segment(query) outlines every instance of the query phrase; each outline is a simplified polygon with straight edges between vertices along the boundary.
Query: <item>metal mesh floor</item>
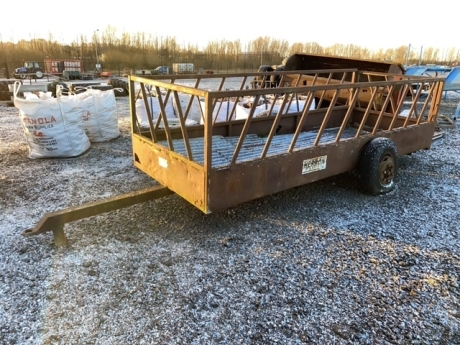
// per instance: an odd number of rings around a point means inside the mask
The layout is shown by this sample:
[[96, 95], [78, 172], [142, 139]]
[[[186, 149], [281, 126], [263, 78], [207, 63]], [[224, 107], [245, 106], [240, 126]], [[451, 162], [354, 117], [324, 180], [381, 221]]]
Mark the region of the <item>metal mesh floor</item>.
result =
[[[225, 137], [221, 136], [212, 136], [212, 167], [224, 167], [230, 165], [234, 153], [240, 136]], [[248, 134], [245, 139], [238, 156], [237, 163], [251, 161], [260, 158], [268, 137], [261, 137], [254, 134]], [[283, 134], [281, 135], [275, 135], [272, 140], [266, 156], [272, 156], [287, 153], [294, 134]], [[189, 139], [194, 162], [204, 165], [204, 137]], [[293, 151], [307, 148], [313, 146], [318, 130], [300, 133]], [[339, 128], [331, 128], [325, 130], [322, 135], [319, 144], [324, 144], [335, 141]], [[173, 141], [174, 152], [187, 157], [187, 152], [183, 139], [177, 139]], [[357, 133], [357, 129], [352, 127], [347, 127], [343, 132], [340, 140], [345, 140], [355, 137]], [[158, 144], [168, 148], [167, 141], [160, 141]]]

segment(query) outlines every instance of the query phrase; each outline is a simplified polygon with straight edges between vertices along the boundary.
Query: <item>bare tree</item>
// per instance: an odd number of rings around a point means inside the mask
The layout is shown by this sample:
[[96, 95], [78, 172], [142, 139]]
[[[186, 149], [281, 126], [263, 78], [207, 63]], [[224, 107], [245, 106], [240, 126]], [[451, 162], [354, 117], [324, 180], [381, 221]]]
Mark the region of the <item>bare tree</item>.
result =
[[204, 49], [200, 49], [197, 45], [184, 42], [180, 46], [175, 37], [166, 37], [153, 35], [145, 32], [138, 32], [133, 34], [123, 33], [117, 34], [117, 29], [110, 25], [103, 29], [100, 37], [96, 38], [95, 33], [88, 38], [82, 35], [69, 45], [60, 44], [50, 32], [48, 39], [39, 39], [21, 40], [16, 43], [4, 41], [0, 34], [0, 61], [14, 61], [14, 65], [23, 60], [41, 60], [47, 58], [78, 58], [90, 63], [94, 63], [96, 59], [96, 42], [99, 57], [104, 57], [104, 69], [112, 70], [126, 67], [135, 68], [153, 68], [159, 65], [170, 65], [175, 62], [193, 62], [197, 66], [209, 69], [235, 70], [242, 69], [256, 70], [261, 64], [276, 65], [280, 64], [284, 58], [296, 53], [339, 56], [360, 59], [368, 59], [380, 61], [391, 61], [395, 63], [437, 63], [452, 64], [460, 61], [460, 49], [454, 48], [446, 49], [442, 51], [429, 47], [423, 51], [423, 57], [414, 47], [402, 46], [394, 48], [371, 50], [352, 44], [336, 44], [324, 47], [315, 42], [296, 42], [291, 44], [286, 40], [279, 40], [266, 36], [249, 41], [243, 45], [240, 40], [232, 41], [221, 40], [208, 42]]

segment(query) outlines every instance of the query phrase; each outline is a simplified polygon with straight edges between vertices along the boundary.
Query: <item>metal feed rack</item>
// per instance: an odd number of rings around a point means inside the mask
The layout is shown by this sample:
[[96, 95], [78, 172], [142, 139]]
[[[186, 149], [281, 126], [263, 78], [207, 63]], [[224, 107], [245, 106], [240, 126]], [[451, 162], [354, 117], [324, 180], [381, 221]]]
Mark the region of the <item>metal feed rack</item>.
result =
[[[159, 186], [88, 204], [46, 214], [35, 228], [24, 232], [25, 237], [53, 230], [56, 245], [65, 245], [64, 223], [175, 193], [179, 195], [205, 213], [227, 208], [264, 196], [352, 170], [368, 162], [373, 163], [364, 169], [375, 186], [367, 190], [373, 194], [384, 193], [393, 188], [397, 167], [396, 154], [402, 155], [430, 148], [443, 88], [444, 79], [364, 71], [354, 69], [260, 72], [244, 74], [129, 76], [133, 158], [134, 165], [157, 181]], [[369, 157], [368, 146], [382, 138], [394, 146], [393, 151], [385, 148], [383, 157]], [[147, 125], [141, 123], [138, 111], [143, 106], [147, 116]], [[173, 102], [176, 117], [172, 119], [166, 109]], [[159, 106], [158, 112], [151, 107], [152, 95]], [[245, 118], [238, 117], [242, 110], [246, 112]], [[189, 120], [193, 117], [199, 120], [197, 124]], [[413, 90], [414, 83], [423, 86]], [[423, 88], [429, 90], [426, 95], [422, 95]], [[248, 88], [249, 83], [257, 88]], [[259, 113], [260, 106], [265, 108]]]

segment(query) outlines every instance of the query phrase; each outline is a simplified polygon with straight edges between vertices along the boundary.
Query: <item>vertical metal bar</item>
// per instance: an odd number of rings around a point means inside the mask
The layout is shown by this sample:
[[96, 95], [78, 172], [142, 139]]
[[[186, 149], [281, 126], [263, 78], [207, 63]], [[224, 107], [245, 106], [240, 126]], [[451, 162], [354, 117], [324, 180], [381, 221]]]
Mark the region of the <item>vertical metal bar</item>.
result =
[[198, 77], [196, 80], [194, 88], [197, 89], [198, 88], [200, 83], [202, 79], [201, 77]]
[[211, 178], [212, 164], [212, 106], [214, 97], [214, 93], [208, 92], [205, 97], [204, 131], [204, 179], [203, 183], [204, 189], [203, 193], [204, 203], [207, 209], [209, 202], [209, 182]]
[[[324, 89], [321, 93], [320, 99], [319, 99], [317, 108], [318, 110], [321, 106], [324, 98], [324, 96], [326, 92]], [[326, 85], [329, 85], [330, 81], [332, 78], [332, 73], [333, 72], [329, 73], [329, 76], [326, 82]], [[337, 93], [337, 90], [336, 91]]]
[[219, 113], [222, 107], [223, 101], [223, 100], [221, 97], [220, 99], [216, 99], [216, 102], [214, 104], [213, 111], [214, 109], [217, 104], [218, 101], [220, 103], [216, 112], [215, 116], [213, 116], [213, 123], [214, 125], [217, 121], [217, 119], [219, 115]]
[[432, 100], [428, 118], [429, 119], [428, 121], [432, 122], [436, 121], [436, 119], [439, 108], [441, 101], [442, 94], [444, 87], [445, 82], [446, 81], [442, 80], [440, 81], [435, 83], [434, 90], [435, 88], [435, 96]]
[[[294, 95], [295, 95], [295, 99], [298, 103], [298, 95], [297, 93], [293, 93], [291, 97], [288, 105], [286, 109], [287, 109], [287, 113], [288, 112], [291, 106], [292, 102], [294, 99]], [[300, 82], [302, 73], [300, 75], [297, 81], [295, 86], [297, 87]], [[313, 86], [317, 79], [318, 74], [315, 74], [315, 76], [313, 80]], [[324, 91], [323, 92], [324, 94]]]
[[231, 110], [229, 113], [229, 107], [230, 97], [227, 97], [228, 101], [227, 108], [227, 119], [225, 120], [229, 121], [233, 118], [236, 118], [236, 108], [238, 101], [238, 99], [236, 99], [233, 103], [233, 105]]
[[56, 246], [59, 247], [65, 246], [67, 242], [67, 240], [63, 227], [63, 225], [56, 227], [52, 229], [54, 240]]
[[[297, 93], [291, 93], [291, 97], [289, 98], [289, 102], [287, 108], [285, 109], [287, 109], [286, 113], [290, 112], [289, 111], [290, 108], [291, 110], [291, 105], [294, 98], [294, 94], [295, 96], [297, 101]], [[299, 84], [301, 79], [300, 76], [297, 80], [297, 82], [295, 86], [299, 86]]]
[[[379, 105], [376, 101], [377, 95], [381, 94], [382, 100], [383, 98], [385, 93], [384, 91], [385, 87], [379, 88], [381, 87], [376, 87], [375, 90], [376, 93], [374, 98], [373, 99], [372, 103], [372, 107], [370, 110], [380, 111]], [[370, 74], [372, 73], [366, 73], [367, 78], [369, 83], [373, 82], [373, 76]]]
[[[216, 112], [216, 114], [213, 120], [213, 124], [215, 124], [217, 120], [222, 104], [222, 100], [220, 100], [220, 104]], [[222, 77], [218, 87], [218, 90], [216, 91], [221, 91], [225, 82], [226, 77]], [[213, 98], [213, 103], [212, 110], [211, 114], [213, 114], [216, 103], [217, 105], [218, 100], [217, 98]]]
[[314, 99], [314, 92], [310, 91], [307, 97], [305, 104], [299, 123], [298, 123], [294, 134], [289, 147], [288, 149], [288, 153], [291, 153], [294, 149], [296, 143], [300, 134], [302, 131], [303, 126], [306, 120], [309, 113], [312, 102]]
[[276, 97], [273, 102], [271, 102], [270, 110], [269, 111], [269, 115], [273, 115], [273, 110], [276, 103]]
[[297, 76], [297, 78], [293, 84], [295, 85], [293, 86], [298, 86], [298, 85], [300, 82], [301, 78], [303, 74], [301, 73], [300, 72]]
[[128, 80], [129, 84], [129, 103], [130, 107], [131, 123], [131, 133], [133, 134], [135, 131], [135, 124], [137, 124], [137, 129], [139, 134], [141, 131], [140, 126], [137, 117], [136, 109], [135, 102], [136, 104], [135, 97], [135, 88], [134, 81], [129, 76]]
[[339, 89], [336, 89], [333, 97], [331, 101], [322, 123], [319, 129], [314, 143], [313, 146], [318, 146], [319, 142], [324, 131], [327, 125], [327, 123], [334, 107], [340, 91]]
[[247, 76], [245, 76], [242, 78], [242, 82], [241, 82], [239, 90], [243, 90], [245, 84], [247, 80]]
[[412, 114], [413, 112], [415, 118], [417, 117], [417, 113], [416, 109], [417, 103], [421, 93], [422, 89], [423, 88], [419, 87], [416, 93], [415, 97], [416, 98], [412, 100], [412, 104], [411, 105], [410, 110], [404, 122], [403, 127], [404, 128], [406, 128]]
[[[185, 121], [188, 117], [194, 100], [196, 96], [192, 94], [191, 94], [187, 105], [186, 108], [184, 115], [184, 116]], [[199, 79], [197, 79], [195, 83], [195, 89], [198, 87], [199, 83]], [[180, 103], [176, 103], [177, 105], [177, 107], [181, 107]], [[197, 98], [198, 100], [198, 97]]]
[[388, 129], [389, 131], [393, 129], [396, 122], [396, 120], [398, 117], [405, 99], [404, 95], [406, 95], [408, 91], [409, 87], [411, 87], [411, 84], [409, 83], [404, 86], [402, 93], [403, 96], [398, 99], [398, 103], [396, 109], [393, 113], [393, 118], [390, 124]]
[[266, 82], [267, 76], [268, 75], [263, 75], [262, 77], [261, 88], [266, 88], [267, 84], [266, 86], [267, 80]]
[[[192, 94], [191, 94], [185, 110], [184, 117], [185, 120], [188, 119], [189, 114], [194, 100], [196, 96]], [[197, 79], [194, 86], [195, 90], [198, 86], [201, 79]], [[178, 103], [176, 100], [176, 104], [178, 108], [181, 108], [180, 101], [180, 99]]]
[[[165, 103], [163, 103], [163, 101], [160, 88], [157, 86], [155, 86], [157, 94], [157, 96], [160, 108], [160, 113], [158, 119], [157, 118], [156, 128], [158, 127], [161, 121], [163, 121], [164, 127], [164, 129], [169, 148], [172, 151], [174, 151], [174, 146], [166, 114], [165, 109]], [[167, 100], [169, 96], [169, 95], [171, 91], [172, 90], [168, 89], [166, 97]]]
[[[291, 93], [289, 98], [289, 102], [287, 107], [285, 107], [286, 111], [286, 115], [288, 113], [294, 97], [295, 94], [297, 98], [297, 93]], [[299, 84], [301, 80], [303, 74], [301, 73], [300, 72], [295, 83], [295, 87], [299, 86]], [[283, 103], [284, 105], [284, 100], [287, 96], [287, 94], [285, 94], [285, 97], [283, 99]], [[307, 84], [307, 81], [306, 82]]]
[[[416, 123], [417, 125], [420, 124], [423, 117], [427, 109], [428, 105], [428, 104], [432, 98], [432, 90], [430, 90], [429, 94], [428, 94], [423, 103], [422, 108], [420, 114], [417, 119]], [[427, 118], [428, 120], [428, 115]]]
[[[311, 87], [312, 86], [316, 85], [316, 83], [318, 79], [318, 73], [316, 73], [312, 81]], [[318, 107], [320, 106], [316, 106], [316, 109], [320, 108]]]
[[[205, 119], [205, 118], [203, 110], [201, 104], [201, 102], [198, 96], [192, 95], [191, 99], [192, 98], [196, 97], [198, 104], [200, 112], [201, 120], [201, 121], [204, 125]], [[196, 82], [195, 83], [195, 89], [197, 89], [202, 78], [197, 78]], [[191, 102], [190, 103], [191, 105]]]
[[222, 77], [221, 81], [218, 88], [218, 91], [222, 91], [222, 89], [226, 79], [225, 77]]
[[[193, 156], [189, 141], [188, 134], [186, 127], [185, 120], [184, 116], [183, 116], [181, 106], [177, 107], [178, 113], [177, 115], [179, 119], [183, 138], [185, 147], [186, 147], [187, 155], [189, 160], [193, 161]], [[176, 104], [179, 104], [180, 100], [179, 99], [178, 93], [177, 91], [173, 91], [173, 96], [176, 102]]]
[[[398, 100], [402, 98], [403, 96], [403, 98], [407, 97], [405, 95], [407, 94], [407, 90], [404, 86], [398, 85], [398, 94], [396, 99]], [[392, 93], [391, 97], [390, 102], [391, 113], [395, 113], [397, 106], [395, 102], [394, 96]], [[404, 90], [406, 93], [406, 94], [402, 94]], [[401, 80], [402, 80], [402, 78], [398, 79]]]
[[[164, 102], [163, 99], [160, 88], [156, 86], [155, 86], [160, 110], [160, 114], [159, 115], [155, 124], [155, 130], [158, 130], [160, 127], [161, 122], [163, 117], [166, 117], [166, 114], [165, 107], [169, 98], [170, 92], [171, 94], [171, 89], [168, 89], [166, 93], [165, 100]], [[160, 102], [161, 100], [161, 104]], [[162, 105], [163, 103], [163, 107]]]
[[339, 142], [345, 128], [348, 124], [348, 122], [354, 110], [354, 108], [360, 92], [360, 88], [355, 88], [351, 89], [350, 94], [351, 100], [348, 101], [348, 108], [345, 116], [340, 127], [338, 132], [336, 136], [335, 142], [337, 143]]
[[370, 88], [372, 91], [371, 98], [369, 102], [365, 112], [362, 119], [359, 127], [355, 136], [355, 138], [358, 138], [366, 122], [370, 111], [373, 105], [374, 100], [377, 94], [378, 88], [380, 87], [372, 87]]
[[279, 87], [284, 87], [281, 85], [285, 85], [284, 84], [285, 75], [281, 75], [281, 77], [278, 85], [276, 86]]
[[[276, 133], [278, 125], [282, 115], [287, 99], [287, 97], [284, 97], [280, 108], [274, 120], [270, 131], [261, 154], [260, 158], [265, 158], [271, 144], [273, 137]], [[273, 109], [273, 105], [272, 103], [271, 112]]]
[[141, 90], [145, 108], [150, 130], [152, 140], [156, 143], [157, 142], [156, 133], [153, 123], [153, 119], [151, 110], [150, 105], [148, 102], [148, 97], [147, 93], [145, 89], [145, 85], [144, 83], [140, 83], [140, 90]]
[[[362, 78], [363, 78], [363, 72], [359, 71], [358, 70], [355, 74], [355, 83], [360, 83]], [[357, 102], [357, 106], [360, 108], [362, 108], [361, 101], [359, 97], [358, 96]], [[359, 92], [363, 91], [362, 90], [362, 88], [359, 88]]]
[[375, 134], [377, 131], [383, 118], [383, 116], [386, 111], [385, 111], [392, 97], [395, 87], [395, 85], [391, 85], [390, 88], [390, 89], [379, 113], [379, 115], [375, 125], [374, 126], [372, 133], [373, 134]]
[[[243, 144], [251, 123], [256, 107], [254, 105], [251, 109], [244, 125], [237, 144], [232, 157], [230, 165], [234, 165], [235, 164], [242, 146]], [[259, 95], [258, 94], [255, 98], [254, 103], [256, 105], [259, 101], [261, 96]]]

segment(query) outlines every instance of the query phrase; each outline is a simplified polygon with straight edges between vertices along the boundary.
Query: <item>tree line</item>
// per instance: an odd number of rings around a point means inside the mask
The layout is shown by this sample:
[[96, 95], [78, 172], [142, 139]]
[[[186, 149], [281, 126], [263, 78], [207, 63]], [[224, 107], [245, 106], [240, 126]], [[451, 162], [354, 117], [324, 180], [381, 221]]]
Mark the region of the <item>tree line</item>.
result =
[[452, 66], [460, 60], [460, 49], [454, 48], [443, 50], [428, 47], [421, 52], [410, 49], [410, 46], [402, 46], [395, 48], [372, 50], [351, 44], [336, 44], [324, 47], [315, 42], [306, 42], [290, 43], [286, 40], [280, 40], [269, 37], [259, 37], [244, 44], [239, 40], [229, 41], [225, 40], [211, 41], [203, 48], [193, 44], [180, 44], [175, 37], [157, 36], [143, 32], [133, 33], [123, 33], [118, 37], [115, 27], [109, 26], [100, 33], [95, 33], [89, 38], [82, 35], [69, 44], [59, 43], [51, 33], [47, 39], [20, 40], [16, 43], [4, 41], [0, 34], [0, 68], [6, 68], [12, 73], [13, 69], [22, 65], [22, 61], [42, 61], [47, 58], [66, 59], [82, 59], [86, 71], [94, 70], [96, 62], [101, 63], [103, 71], [121, 72], [124, 68], [139, 69], [153, 69], [158, 66], [170, 66], [176, 62], [194, 63], [195, 67], [217, 72], [240, 71], [255, 71], [261, 65], [280, 65], [284, 58], [296, 53], [327, 55], [404, 64], [438, 64]]

